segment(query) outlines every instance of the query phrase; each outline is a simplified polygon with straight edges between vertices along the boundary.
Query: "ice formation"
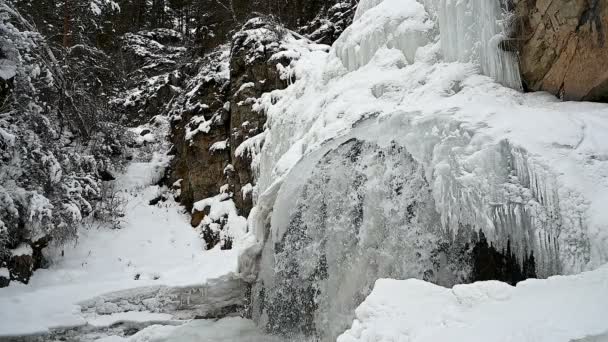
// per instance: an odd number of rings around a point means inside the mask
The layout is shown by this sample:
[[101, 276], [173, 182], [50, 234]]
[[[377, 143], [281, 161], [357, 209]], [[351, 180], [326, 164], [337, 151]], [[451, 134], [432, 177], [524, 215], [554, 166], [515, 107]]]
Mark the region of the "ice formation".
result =
[[505, 0], [469, 0], [465, 1], [457, 0], [440, 0], [438, 11], [442, 52], [447, 61], [473, 62], [478, 63], [483, 73], [493, 78], [504, 85], [516, 89], [521, 89], [521, 81], [517, 57], [513, 52], [507, 51], [509, 47], [510, 16], [506, 8], [509, 2]]
[[417, 50], [432, 41], [439, 31], [441, 49], [444, 59], [451, 62], [473, 63], [479, 66], [482, 73], [511, 88], [520, 89], [521, 85], [517, 56], [509, 50], [510, 16], [506, 8], [508, 3], [503, 0], [490, 1], [486, 0], [426, 0], [422, 1], [410, 0], [388, 0], [384, 1], [372, 0], [360, 1], [353, 25], [347, 29], [334, 46], [334, 51], [348, 70], [352, 71], [368, 63], [377, 51], [384, 46], [399, 49], [406, 57], [408, 63], [414, 63]]
[[423, 5], [413, 0], [388, 0], [376, 4], [378, 1], [362, 1], [357, 13], [358, 19], [343, 33], [334, 46], [334, 51], [348, 70], [353, 71], [368, 63], [382, 46], [394, 47], [403, 52], [408, 63], [414, 63], [417, 49], [427, 44], [431, 35], [429, 31], [433, 30], [433, 23], [428, 17]]
[[606, 105], [561, 103], [545, 94], [523, 94], [518, 92], [517, 61], [500, 47], [506, 29], [502, 7], [485, 1], [387, 0], [383, 1], [361, 1], [355, 22], [337, 41], [329, 52], [300, 48], [301, 59], [290, 67], [296, 81], [287, 89], [265, 94], [256, 106], [268, 115], [267, 127], [253, 157], [257, 172], [256, 205], [251, 213], [240, 259], [240, 274], [256, 282], [253, 289], [253, 315], [258, 323], [273, 331], [315, 334], [325, 341], [333, 340], [348, 323], [356, 306], [370, 292], [373, 281], [380, 277], [417, 277], [452, 286], [468, 273], [446, 246], [458, 246], [458, 240], [470, 241], [470, 234], [481, 230], [499, 250], [509, 244], [518, 260], [534, 254], [537, 274], [544, 277], [556, 274], [570, 274], [594, 268], [608, 261], [608, 218], [601, 206], [608, 201], [608, 149], [602, 143], [608, 136], [605, 122], [608, 112]]

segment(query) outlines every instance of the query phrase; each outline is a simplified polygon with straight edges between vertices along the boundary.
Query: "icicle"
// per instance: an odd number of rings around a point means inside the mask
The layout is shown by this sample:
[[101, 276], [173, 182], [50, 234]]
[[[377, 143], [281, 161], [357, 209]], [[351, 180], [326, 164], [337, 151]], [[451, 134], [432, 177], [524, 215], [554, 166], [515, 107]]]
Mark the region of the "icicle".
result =
[[502, 50], [500, 44], [508, 38], [509, 20], [510, 15], [503, 10], [501, 4], [505, 0], [440, 0], [439, 12], [440, 34], [444, 57], [449, 61], [471, 62], [479, 64], [482, 72], [486, 75], [492, 77], [498, 82], [506, 86], [516, 89], [522, 89], [517, 57], [511, 52]]

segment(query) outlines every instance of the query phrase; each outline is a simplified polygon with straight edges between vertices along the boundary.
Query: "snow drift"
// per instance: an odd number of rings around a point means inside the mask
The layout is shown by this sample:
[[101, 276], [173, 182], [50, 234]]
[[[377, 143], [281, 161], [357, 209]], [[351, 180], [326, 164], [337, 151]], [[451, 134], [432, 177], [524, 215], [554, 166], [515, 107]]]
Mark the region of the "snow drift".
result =
[[543, 342], [596, 341], [608, 341], [608, 327], [604, 319], [608, 313], [608, 268], [604, 267], [596, 271], [568, 277], [558, 276], [543, 280], [527, 280], [514, 287], [498, 282], [482, 282], [469, 285], [459, 285], [449, 289], [413, 279], [403, 281], [387, 279], [378, 280], [373, 291], [356, 311], [356, 319], [351, 328], [338, 338], [337, 342], [390, 341], [533, 341]]

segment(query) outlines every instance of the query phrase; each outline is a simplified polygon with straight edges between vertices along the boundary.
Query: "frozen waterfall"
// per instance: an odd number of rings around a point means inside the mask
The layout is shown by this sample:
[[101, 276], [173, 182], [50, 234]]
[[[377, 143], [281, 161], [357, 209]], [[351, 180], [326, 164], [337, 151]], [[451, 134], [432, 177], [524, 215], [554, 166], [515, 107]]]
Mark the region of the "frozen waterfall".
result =
[[515, 55], [503, 50], [509, 21], [501, 3], [479, 0], [361, 0], [353, 25], [343, 33], [328, 53], [299, 40], [288, 45], [302, 58], [288, 67], [295, 80], [288, 88], [263, 95], [254, 106], [267, 114], [266, 132], [250, 141], [253, 162], [256, 167], [255, 205], [248, 220], [249, 232], [239, 246], [242, 251], [239, 262], [240, 274], [252, 282], [252, 316], [265, 329], [287, 335], [313, 335], [321, 341], [333, 341], [354, 316], [354, 308], [370, 293], [373, 282], [379, 278], [421, 278], [444, 286], [472, 280], [472, 247], [486, 237], [490, 247], [521, 264], [532, 258], [534, 271], [541, 277], [575, 273], [608, 262], [608, 219], [602, 206], [608, 200], [607, 165], [596, 156], [608, 156], [601, 124], [595, 124], [606, 108], [598, 105], [577, 104], [575, 108], [543, 94], [522, 94]]
[[509, 40], [510, 20], [511, 14], [506, 11], [507, 0], [440, 0], [438, 14], [439, 20], [441, 44], [444, 57], [449, 61], [471, 62], [478, 63], [483, 73], [493, 78], [504, 85], [516, 89], [521, 89], [521, 81], [517, 57], [514, 52], [502, 50], [507, 48], [509, 44], [503, 44]]
[[388, 0], [384, 1], [374, 0], [362, 0], [359, 4], [354, 23], [339, 39], [334, 46], [334, 51], [349, 71], [355, 70], [368, 63], [381, 46], [394, 47], [403, 52], [409, 65], [417, 61], [417, 50], [440, 37], [441, 52], [445, 61], [454, 62], [472, 63], [478, 66], [482, 73], [493, 78], [498, 82], [514, 89], [521, 89], [521, 81], [517, 57], [514, 52], [508, 50], [509, 33], [511, 24], [511, 15], [507, 10], [506, 0]]

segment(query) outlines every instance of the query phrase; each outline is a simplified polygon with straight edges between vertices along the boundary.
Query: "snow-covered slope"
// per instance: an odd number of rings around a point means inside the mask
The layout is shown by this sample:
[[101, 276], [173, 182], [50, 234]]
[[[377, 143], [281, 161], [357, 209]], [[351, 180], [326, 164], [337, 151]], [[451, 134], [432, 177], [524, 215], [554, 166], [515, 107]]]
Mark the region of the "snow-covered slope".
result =
[[356, 311], [356, 318], [351, 328], [338, 338], [338, 342], [406, 341], [411, 342], [434, 341], [493, 341], [497, 342], [508, 341], [560, 342], [581, 341], [608, 341], [608, 325], [605, 320], [608, 315], [608, 266], [597, 270], [573, 276], [557, 276], [544, 280], [527, 280], [514, 287], [498, 282], [481, 282], [468, 285], [458, 285], [451, 289], [438, 286], [418, 280], [401, 280], [381, 279], [377, 281], [374, 290]]
[[[189, 316], [177, 311], [190, 309], [194, 312], [190, 318], [207, 310], [222, 309], [222, 299], [227, 306], [240, 303], [245, 288], [227, 279], [223, 291], [207, 290], [207, 280], [223, 277], [237, 270], [237, 251], [205, 250], [202, 239], [191, 227], [187, 216], [172, 198], [152, 206], [148, 203], [161, 194], [162, 189], [155, 185], [163, 175], [167, 164], [166, 143], [162, 143], [151, 144], [148, 149], [161, 151], [149, 156], [147, 152], [141, 152], [142, 157], [136, 159], [115, 182], [125, 203], [123, 228], [114, 230], [96, 224], [82, 230], [76, 245], [64, 247], [65, 255], [52, 255], [54, 262], [50, 268], [36, 272], [28, 285], [13, 282], [8, 288], [0, 289], [0, 336], [44, 333], [51, 329], [84, 326], [100, 327], [123, 321], [137, 322], [164, 321]], [[205, 290], [212, 299], [205, 304]], [[164, 132], [159, 132], [158, 137], [164, 136]]]

